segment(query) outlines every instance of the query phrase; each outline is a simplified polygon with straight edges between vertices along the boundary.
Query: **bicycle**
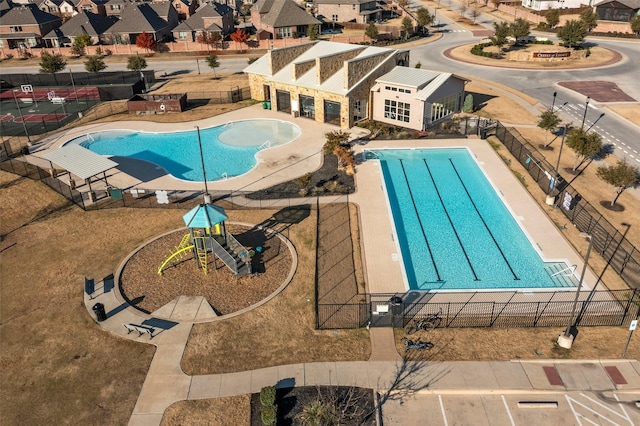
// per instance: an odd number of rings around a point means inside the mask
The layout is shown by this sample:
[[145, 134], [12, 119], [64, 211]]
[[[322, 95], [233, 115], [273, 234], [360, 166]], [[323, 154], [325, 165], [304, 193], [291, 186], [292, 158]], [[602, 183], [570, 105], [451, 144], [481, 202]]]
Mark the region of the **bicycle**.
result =
[[418, 340], [414, 341], [405, 337], [404, 336], [401, 340], [405, 347], [405, 352], [409, 350], [410, 349], [422, 350], [426, 349], [429, 350], [433, 348], [434, 344], [430, 342], [422, 342]]
[[426, 317], [418, 320], [413, 320], [407, 325], [405, 330], [406, 334], [410, 335], [420, 330], [430, 331], [440, 326], [442, 322], [442, 308], [440, 308], [439, 312], [427, 315]]

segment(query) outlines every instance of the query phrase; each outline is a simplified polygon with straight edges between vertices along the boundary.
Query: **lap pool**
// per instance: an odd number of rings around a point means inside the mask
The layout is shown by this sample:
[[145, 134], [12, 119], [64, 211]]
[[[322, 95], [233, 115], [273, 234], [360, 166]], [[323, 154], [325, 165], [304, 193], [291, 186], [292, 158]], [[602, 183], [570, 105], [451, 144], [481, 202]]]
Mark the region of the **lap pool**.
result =
[[[241, 175], [249, 171], [257, 164], [256, 155], [259, 151], [291, 142], [298, 138], [301, 132], [299, 127], [286, 121], [267, 119], [252, 119], [231, 122], [223, 125], [202, 129], [200, 131], [207, 181], [219, 180]], [[151, 162], [162, 168], [177, 179], [192, 181], [204, 181], [200, 156], [197, 131], [195, 129], [190, 131], [158, 133], [124, 130], [104, 131], [87, 134], [69, 142], [78, 144], [98, 154], [109, 156], [123, 156]]]
[[393, 218], [392, 223], [402, 257], [403, 271], [410, 290], [474, 290], [575, 288], [577, 281], [573, 270], [562, 260], [543, 260], [540, 255], [470, 153], [466, 148], [432, 149], [384, 149], [365, 151], [365, 158], [379, 160], [389, 207]]

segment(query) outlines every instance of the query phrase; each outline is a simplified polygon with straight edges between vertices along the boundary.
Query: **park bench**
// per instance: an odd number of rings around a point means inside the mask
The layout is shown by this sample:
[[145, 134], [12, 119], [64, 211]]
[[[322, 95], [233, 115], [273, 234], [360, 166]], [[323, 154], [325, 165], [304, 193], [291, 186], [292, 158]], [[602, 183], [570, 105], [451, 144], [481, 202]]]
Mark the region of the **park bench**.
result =
[[51, 99], [51, 103], [56, 104], [62, 104], [66, 103], [66, 101], [64, 97], [52, 97]]
[[123, 324], [123, 326], [127, 329], [128, 333], [126, 334], [129, 334], [134, 331], [138, 332], [140, 337], [141, 336], [146, 333], [147, 334], [152, 338], [154, 329], [152, 328], [140, 325], [132, 324]]
[[22, 103], [29, 104], [33, 104], [34, 101], [33, 98], [20, 98], [20, 100]]

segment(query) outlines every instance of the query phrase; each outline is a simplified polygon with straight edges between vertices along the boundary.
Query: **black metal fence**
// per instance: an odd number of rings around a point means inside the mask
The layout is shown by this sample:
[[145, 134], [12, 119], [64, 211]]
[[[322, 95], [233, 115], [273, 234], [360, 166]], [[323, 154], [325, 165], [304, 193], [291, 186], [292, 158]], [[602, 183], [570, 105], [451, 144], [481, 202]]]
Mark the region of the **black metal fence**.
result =
[[543, 191], [555, 197], [555, 204], [562, 212], [576, 227], [580, 231], [591, 235], [594, 250], [598, 252], [611, 268], [615, 270], [630, 288], [640, 289], [640, 252], [626, 237], [625, 230], [620, 231], [605, 218], [560, 175], [556, 176], [556, 172], [553, 166], [546, 161], [536, 148], [514, 129], [508, 129], [498, 122], [495, 131], [495, 135], [527, 171]]
[[142, 71], [113, 71], [115, 72], [103, 71], [98, 73], [78, 72], [62, 72], [53, 74], [47, 73], [33, 73], [29, 74], [23, 73], [3, 74], [3, 79], [6, 84], [15, 88], [19, 88], [23, 85], [30, 85], [34, 88], [41, 87], [71, 87], [75, 86], [79, 89], [85, 86], [94, 87], [98, 86], [119, 85], [133, 84], [141, 80], [143, 75], [147, 85], [155, 83], [155, 72], [152, 70], [144, 70]]
[[[551, 292], [449, 293], [439, 293], [435, 296], [429, 293], [409, 292], [405, 294], [362, 294], [363, 301], [344, 304], [317, 304], [317, 328], [322, 329], [357, 328], [365, 326], [376, 327], [405, 327], [409, 322], [427, 318], [438, 318], [437, 327], [566, 327], [569, 321], [576, 292], [566, 291]], [[584, 293], [577, 304], [575, 324], [582, 326], [619, 326], [628, 325], [640, 315], [640, 290], [626, 290], [612, 291], [603, 290]]]

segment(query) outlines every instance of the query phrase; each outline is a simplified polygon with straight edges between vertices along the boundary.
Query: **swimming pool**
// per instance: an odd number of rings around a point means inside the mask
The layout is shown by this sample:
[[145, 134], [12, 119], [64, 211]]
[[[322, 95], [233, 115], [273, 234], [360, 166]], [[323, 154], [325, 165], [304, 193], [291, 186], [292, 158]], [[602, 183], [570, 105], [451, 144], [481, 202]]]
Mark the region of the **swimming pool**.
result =
[[384, 185], [403, 262], [405, 276], [410, 290], [465, 290], [532, 289], [566, 287], [576, 287], [577, 279], [564, 261], [543, 261], [509, 210], [466, 148], [432, 149], [383, 149], [365, 152], [366, 157], [379, 159], [384, 180]]
[[[299, 137], [301, 132], [298, 126], [285, 121], [268, 119], [251, 119], [231, 122], [223, 125], [200, 130], [207, 181], [213, 181], [241, 175], [251, 170], [257, 163], [255, 155], [259, 151], [288, 143]], [[176, 178], [191, 181], [204, 181], [199, 150], [197, 130], [194, 130], [179, 132], [155, 133], [124, 130], [95, 132], [75, 139], [70, 143], [76, 143], [98, 154], [104, 155], [129, 157], [151, 162], [161, 167]]]

